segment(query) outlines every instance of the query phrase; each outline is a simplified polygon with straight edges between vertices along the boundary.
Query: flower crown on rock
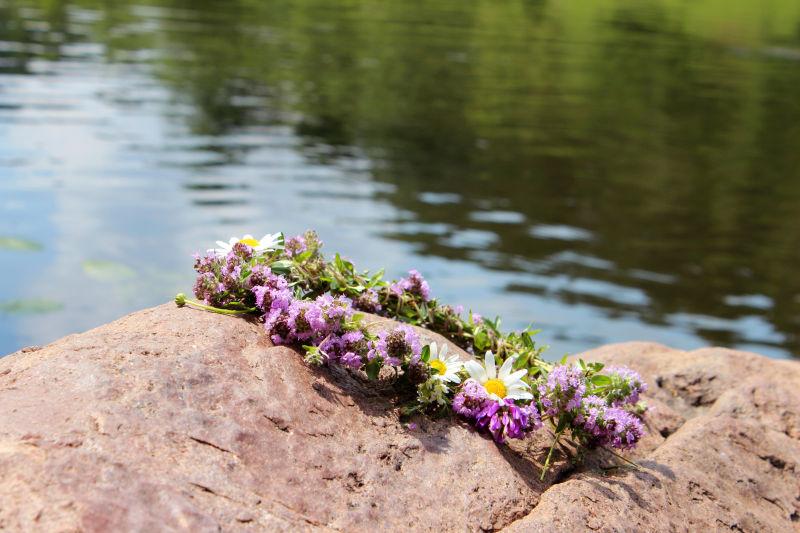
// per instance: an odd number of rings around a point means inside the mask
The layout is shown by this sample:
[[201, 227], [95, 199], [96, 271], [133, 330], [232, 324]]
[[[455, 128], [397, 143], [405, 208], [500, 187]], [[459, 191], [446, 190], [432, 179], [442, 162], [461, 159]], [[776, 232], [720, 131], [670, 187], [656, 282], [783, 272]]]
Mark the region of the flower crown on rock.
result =
[[[396, 387], [412, 392], [412, 400], [399, 408], [403, 418], [418, 413], [433, 416], [457, 415], [502, 444], [506, 439], [521, 439], [548, 426], [555, 436], [541, 473], [544, 478], [557, 442], [568, 432], [578, 446], [632, 449], [645, 433], [642, 418], [646, 408], [638, 396], [648, 388], [637, 372], [624, 367], [606, 367], [601, 363], [548, 363], [541, 358], [544, 347], [537, 347], [533, 339], [537, 331], [501, 333], [499, 318], [492, 321], [458, 307], [441, 304], [431, 296], [430, 286], [420, 273], [412, 269], [405, 278], [391, 282], [384, 281], [382, 273], [358, 272], [352, 263], [338, 254], [329, 262], [321, 254], [322, 242], [314, 231], [286, 239], [282, 233], [268, 234], [259, 240], [247, 235], [217, 242], [217, 247], [195, 257], [196, 280], [193, 293], [200, 301], [191, 301], [179, 293], [175, 302], [225, 314], [252, 314], [260, 316], [273, 343], [303, 347], [306, 362], [315, 365], [341, 365], [379, 380], [382, 368], [391, 368]], [[442, 342], [423, 345], [414, 325], [439, 333], [469, 354], [483, 354], [482, 358], [463, 361]], [[373, 333], [366, 312], [403, 322], [390, 329]]]

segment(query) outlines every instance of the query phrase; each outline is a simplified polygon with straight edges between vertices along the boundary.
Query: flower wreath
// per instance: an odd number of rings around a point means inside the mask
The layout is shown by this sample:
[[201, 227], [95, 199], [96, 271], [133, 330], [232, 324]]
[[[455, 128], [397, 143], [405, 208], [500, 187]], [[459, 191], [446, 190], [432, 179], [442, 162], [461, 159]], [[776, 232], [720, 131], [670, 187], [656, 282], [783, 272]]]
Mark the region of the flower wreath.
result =
[[[193, 293], [200, 301], [187, 300], [183, 294], [176, 295], [176, 303], [225, 314], [255, 314], [262, 318], [267, 333], [275, 344], [302, 346], [307, 363], [315, 365], [339, 365], [365, 373], [371, 379], [378, 379], [383, 369], [393, 370], [397, 385], [411, 392], [411, 400], [400, 408], [404, 418], [418, 412], [441, 417], [451, 412], [469, 422], [478, 430], [489, 432], [497, 443], [523, 438], [547, 425], [553, 432], [553, 442], [541, 472], [544, 478], [556, 444], [568, 433], [577, 446], [632, 449], [645, 433], [642, 418], [647, 408], [638, 398], [648, 387], [637, 372], [624, 367], [606, 367], [600, 362], [548, 363], [541, 358], [544, 347], [536, 347], [533, 330], [502, 334], [499, 319], [489, 320], [471, 311], [464, 316], [463, 308], [443, 305], [431, 297], [429, 285], [420, 273], [412, 269], [405, 278], [391, 282], [383, 280], [383, 270], [373, 274], [358, 271], [337, 253], [332, 261], [326, 261], [321, 253], [322, 243], [315, 231], [285, 239], [282, 233], [269, 234], [258, 240], [250, 235], [219, 242], [203, 255], [195, 254], [196, 280]], [[437, 332], [472, 355], [483, 354], [482, 358], [466, 361], [448, 352], [448, 344], [432, 342], [423, 346], [412, 324]], [[371, 332], [364, 313], [375, 314], [404, 322], [387, 331]]]

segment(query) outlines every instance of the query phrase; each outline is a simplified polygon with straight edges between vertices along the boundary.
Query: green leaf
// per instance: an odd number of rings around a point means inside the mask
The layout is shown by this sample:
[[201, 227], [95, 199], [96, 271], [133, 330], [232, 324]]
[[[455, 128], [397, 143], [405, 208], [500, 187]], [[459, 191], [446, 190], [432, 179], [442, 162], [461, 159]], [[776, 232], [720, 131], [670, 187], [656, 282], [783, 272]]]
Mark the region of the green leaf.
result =
[[373, 275], [370, 279], [370, 286], [373, 286], [379, 282], [380, 282], [384, 275], [384, 269], [381, 269]]
[[478, 351], [481, 352], [485, 351], [490, 345], [490, 340], [488, 335], [486, 331], [481, 329], [475, 334], [474, 341], [475, 347], [478, 348]]
[[530, 354], [525, 354], [525, 355], [518, 357], [518, 358], [513, 365], [513, 369], [517, 370], [527, 367], [530, 356]]
[[559, 364], [563, 365], [566, 364], [568, 356], [568, 355], [565, 354], [559, 362]]
[[430, 357], [430, 352], [431, 350], [430, 345], [426, 345], [422, 348], [421, 357], [422, 361], [427, 362], [429, 361]]
[[98, 281], [109, 282], [118, 281], [132, 278], [136, 276], [136, 272], [132, 269], [124, 264], [112, 261], [102, 260], [85, 260], [82, 264], [83, 271], [89, 277]]
[[590, 382], [594, 385], [599, 386], [607, 386], [612, 383], [612, 379], [606, 375], [596, 374], [590, 378]]
[[334, 263], [338, 270], [343, 271], [344, 269], [344, 263], [342, 259], [341, 258], [339, 253], [336, 253], [334, 260]]
[[14, 237], [0, 236], [0, 250], [25, 251], [40, 251], [43, 247], [41, 244], [34, 241], [16, 238]]
[[524, 332], [521, 337], [522, 337], [522, 341], [525, 346], [531, 349], [535, 348], [535, 344], [531, 336], [531, 332]]
[[589, 366], [593, 372], [600, 372], [605, 366], [605, 364], [600, 362], [592, 362], [594, 363], [589, 363]]
[[61, 310], [64, 306], [59, 302], [46, 299], [20, 299], [0, 302], [0, 312], [13, 315], [41, 314], [53, 312]]
[[376, 380], [380, 372], [381, 366], [381, 361], [378, 359], [374, 359], [365, 365], [365, 370], [367, 375], [370, 380]]
[[292, 261], [284, 259], [273, 262], [270, 267], [273, 273], [280, 275], [285, 275], [291, 273]]

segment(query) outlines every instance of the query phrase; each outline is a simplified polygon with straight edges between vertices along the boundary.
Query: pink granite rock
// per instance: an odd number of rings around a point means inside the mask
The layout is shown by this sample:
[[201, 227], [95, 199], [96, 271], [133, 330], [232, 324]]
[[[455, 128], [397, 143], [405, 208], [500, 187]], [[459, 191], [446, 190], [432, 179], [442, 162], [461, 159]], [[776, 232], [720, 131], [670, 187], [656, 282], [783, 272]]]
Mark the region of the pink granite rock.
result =
[[258, 322], [201, 312], [169, 304], [143, 311], [85, 333], [67, 337], [41, 349], [22, 351], [0, 359], [0, 531], [120, 531], [407, 530], [678, 531], [691, 530], [796, 531], [800, 514], [800, 365], [722, 349], [681, 352], [648, 343], [607, 346], [584, 356], [629, 365], [650, 381], [650, 434], [637, 452], [642, 471], [607, 467], [616, 464], [606, 452], [593, 452], [576, 468], [562, 455], [543, 483], [537, 477], [548, 443], [546, 434], [503, 448], [457, 421], [416, 418], [416, 430], [400, 422], [385, 385], [367, 382], [351, 371], [309, 368], [294, 350], [271, 345]]

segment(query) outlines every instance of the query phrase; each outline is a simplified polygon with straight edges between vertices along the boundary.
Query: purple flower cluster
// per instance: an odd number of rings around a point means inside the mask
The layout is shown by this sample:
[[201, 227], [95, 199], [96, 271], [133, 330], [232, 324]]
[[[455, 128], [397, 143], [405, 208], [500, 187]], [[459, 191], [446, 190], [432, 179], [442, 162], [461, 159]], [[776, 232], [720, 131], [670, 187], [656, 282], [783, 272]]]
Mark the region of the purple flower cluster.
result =
[[502, 444], [506, 438], [522, 439], [530, 432], [542, 427], [541, 418], [535, 406], [531, 405], [516, 405], [513, 399], [505, 399], [497, 401], [490, 400], [485, 403], [483, 408], [475, 418], [475, 425], [480, 429], [487, 428], [491, 433], [495, 441]]
[[323, 294], [312, 301], [293, 298], [285, 278], [269, 273], [263, 285], [253, 288], [257, 305], [264, 312], [265, 328], [275, 344], [301, 344], [317, 347], [322, 361], [339, 364], [358, 369], [377, 358], [381, 363], [398, 366], [405, 362], [418, 363], [421, 351], [420, 338], [410, 326], [402, 325], [391, 331], [382, 331], [374, 341], [368, 337], [367, 333], [352, 322], [354, 312], [353, 303], [348, 297]]
[[[273, 342], [277, 344], [306, 344], [317, 345], [327, 337], [342, 334], [345, 322], [353, 316], [352, 302], [344, 296], [334, 297], [328, 294], [321, 295], [312, 301], [295, 299], [289, 294], [286, 301], [285, 279], [283, 283], [277, 282], [274, 288], [266, 286], [254, 289], [259, 306], [265, 313], [265, 327], [270, 334]], [[270, 302], [269, 308], [266, 303]]]
[[219, 307], [224, 307], [233, 303], [243, 303], [248, 306], [252, 301], [248, 283], [249, 276], [243, 280], [242, 274], [244, 269], [253, 258], [253, 249], [244, 243], [236, 243], [227, 255], [221, 257], [212, 251], [208, 251], [205, 257], [195, 253], [195, 261], [194, 268], [198, 273], [193, 290], [196, 297], [208, 305]]
[[581, 404], [581, 408], [578, 412], [575, 418], [575, 424], [583, 429], [593, 438], [598, 437], [603, 433], [602, 421], [606, 411], [607, 405], [604, 399], [595, 395], [590, 395], [583, 398]]
[[358, 330], [345, 332], [341, 335], [331, 335], [327, 337], [320, 343], [319, 347], [329, 363], [338, 363], [353, 368], [358, 369], [365, 363], [363, 355], [369, 351], [369, 342], [363, 332]]
[[382, 307], [379, 299], [379, 295], [374, 289], [367, 289], [358, 296], [354, 301], [354, 306], [363, 311], [371, 313], [377, 313], [381, 311]]
[[411, 364], [415, 364], [419, 359], [421, 352], [421, 344], [418, 336], [410, 326], [402, 325], [389, 332], [385, 331], [380, 332], [377, 339], [373, 344], [367, 355], [368, 359], [371, 360], [378, 358], [390, 365], [395, 366], [399, 366], [402, 362], [408, 360]]
[[456, 413], [468, 418], [473, 419], [483, 410], [484, 404], [489, 398], [484, 388], [474, 379], [470, 378], [465, 381], [461, 389], [455, 396], [453, 400], [453, 409]]
[[540, 414], [534, 405], [516, 405], [513, 399], [507, 399], [496, 401], [489, 398], [484, 388], [475, 379], [467, 379], [460, 390], [455, 396], [452, 405], [454, 411], [468, 419], [479, 429], [487, 429], [492, 435], [496, 442], [502, 443], [507, 438], [521, 439], [542, 426]]
[[580, 407], [582, 398], [586, 391], [585, 375], [579, 367], [570, 365], [556, 365], [548, 375], [546, 383], [539, 385], [538, 389], [544, 413], [550, 416], [557, 416], [562, 413], [572, 411]]
[[604, 373], [610, 376], [614, 382], [615, 387], [609, 395], [608, 401], [615, 406], [621, 406], [627, 404], [636, 404], [639, 400], [640, 394], [647, 390], [647, 385], [642, 378], [640, 374], [629, 368], [621, 366], [613, 366], [606, 369]]
[[430, 300], [430, 288], [428, 283], [417, 270], [410, 270], [407, 277], [399, 280], [391, 284], [389, 288], [391, 293], [399, 297], [406, 293], [419, 298], [426, 302]]
[[250, 277], [251, 290], [255, 297], [256, 305], [264, 314], [269, 315], [274, 312], [283, 311], [287, 310], [293, 299], [293, 295], [286, 279], [271, 272], [270, 268], [259, 265], [254, 267]]
[[286, 240], [285, 243], [284, 248], [286, 255], [290, 257], [294, 257], [303, 253], [308, 249], [307, 242], [305, 236], [301, 235], [297, 235]]
[[620, 407], [608, 406], [605, 400], [597, 396], [591, 395], [583, 399], [581, 409], [574, 421], [577, 426], [586, 432], [591, 442], [597, 445], [608, 445], [621, 449], [632, 449], [644, 435], [644, 426], [640, 418]]
[[644, 426], [640, 418], [625, 410], [617, 407], [612, 407], [606, 410], [605, 423], [606, 421], [606, 431], [605, 440], [613, 447], [621, 449], [632, 449], [644, 435]]

